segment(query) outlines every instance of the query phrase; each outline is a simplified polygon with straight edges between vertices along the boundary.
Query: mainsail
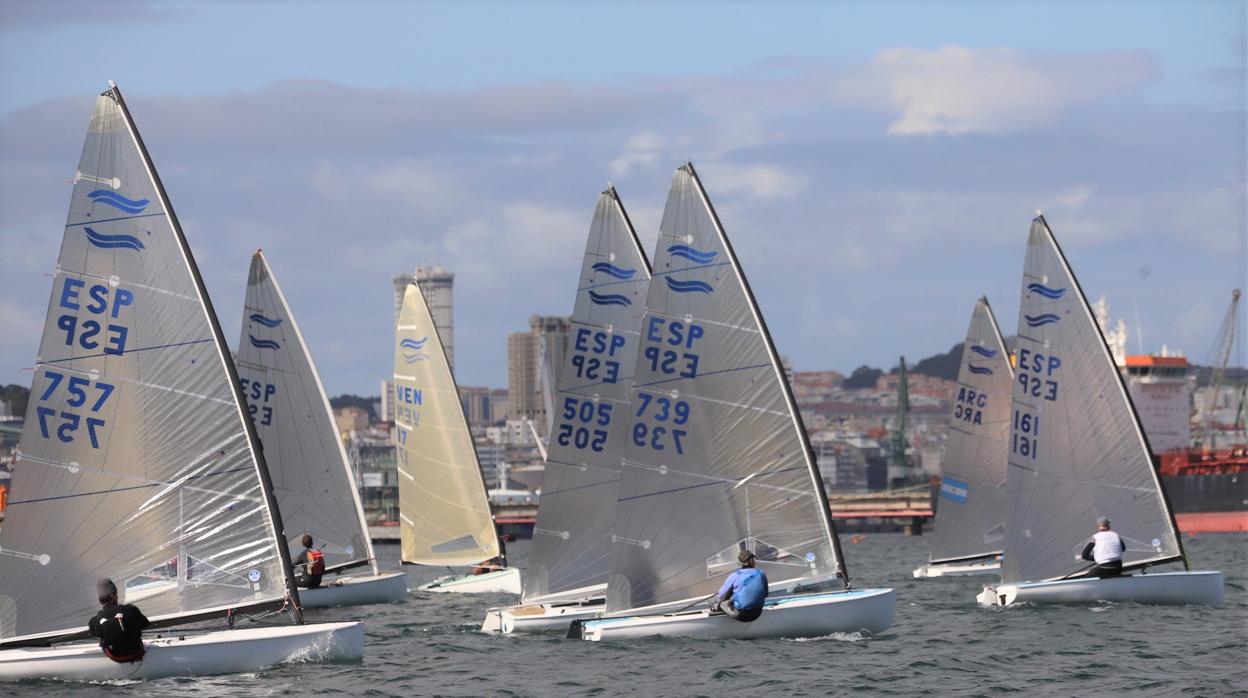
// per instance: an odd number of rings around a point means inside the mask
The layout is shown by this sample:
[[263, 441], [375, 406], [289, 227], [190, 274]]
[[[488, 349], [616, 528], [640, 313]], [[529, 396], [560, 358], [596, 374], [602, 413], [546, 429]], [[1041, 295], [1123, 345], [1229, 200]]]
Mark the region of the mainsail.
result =
[[639, 332], [651, 270], [640, 242], [613, 187], [599, 195], [585, 250], [571, 325], [569, 344], [560, 378], [539, 509], [524, 590], [524, 600], [605, 585], [620, 468], [620, 456], [627, 438], [628, 402], [639, 341]]
[[1031, 223], [1021, 293], [1016, 367], [1010, 419], [1007, 534], [1002, 573], [1003, 582], [1038, 581], [1076, 575], [1091, 565], [1077, 557], [1095, 529], [1097, 516], [1107, 516], [1128, 547], [1122, 562], [1128, 567], [1180, 559], [1184, 554], [1142, 429], [1124, 385], [1086, 299], [1043, 216]]
[[312, 534], [316, 547], [326, 554], [326, 566], [332, 569], [371, 563], [378, 572], [357, 488], [325, 391], [298, 326], [265, 256], [258, 250], [251, 260], [240, 341], [235, 357], [241, 386], [266, 456], [276, 496], [291, 546], [296, 548], [303, 533]]
[[753, 550], [772, 583], [845, 573], [822, 483], [797, 409], [769, 334], [734, 253], [691, 164], [676, 171], [662, 219], [636, 365], [611, 553], [607, 606], [610, 612], [709, 596], [735, 567], [739, 549]]
[[1014, 382], [1008, 353], [987, 299], [982, 298], [977, 301], [966, 337], [958, 379], [958, 391], [950, 420], [931, 558], [932, 562], [963, 560], [1002, 553], [1004, 534], [1004, 492], [1010, 413], [1009, 396]]
[[471, 565], [500, 555], [498, 540], [476, 452], [453, 376], [424, 296], [416, 284], [408, 284], [397, 323], [394, 358], [394, 400], [400, 494], [400, 526], [403, 562], [431, 565]]
[[73, 188], [0, 544], [0, 644], [18, 644], [26, 637], [78, 634], [98, 608], [94, 580], [112, 577], [125, 601], [140, 598], [145, 615], [168, 620], [282, 603], [292, 589], [289, 557], [280, 541], [280, 520], [264, 484], [267, 477], [224, 341], [187, 243], [116, 87], [97, 98]]

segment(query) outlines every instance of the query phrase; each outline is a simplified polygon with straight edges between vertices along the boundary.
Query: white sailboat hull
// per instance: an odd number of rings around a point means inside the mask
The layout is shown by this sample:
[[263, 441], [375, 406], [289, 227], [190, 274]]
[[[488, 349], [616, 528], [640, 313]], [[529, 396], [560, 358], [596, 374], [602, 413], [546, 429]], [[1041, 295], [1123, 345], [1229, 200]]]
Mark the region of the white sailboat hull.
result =
[[986, 586], [977, 598], [980, 604], [990, 606], [1005, 606], [1021, 602], [1048, 604], [1081, 603], [1104, 601], [1165, 605], [1221, 605], [1224, 594], [1223, 573], [1216, 571], [1194, 571], [1139, 574], [1106, 579], [1090, 578]]
[[392, 603], [404, 601], [407, 596], [407, 578], [404, 572], [393, 572], [376, 575], [341, 577], [314, 589], [300, 589], [299, 595], [302, 606], [305, 609], [380, 603]]
[[144, 680], [173, 676], [198, 676], [250, 672], [284, 663], [298, 661], [349, 661], [363, 659], [364, 626], [358, 622], [340, 622], [216, 631], [198, 635], [165, 637], [145, 641], [146, 653], [141, 661], [133, 663], [118, 663], [106, 658], [96, 643], [81, 643], [49, 648], [26, 648], [0, 651], [0, 681], [15, 681], [29, 679], [50, 679], [72, 681]]
[[537, 604], [490, 609], [481, 628], [482, 633], [532, 633], [566, 631], [571, 621], [595, 619], [603, 615], [606, 606], [601, 598], [594, 603]]
[[784, 597], [768, 601], [761, 616], [752, 622], [742, 622], [722, 614], [713, 614], [707, 609], [667, 615], [625, 616], [585, 621], [581, 629], [581, 638], [592, 641], [633, 639], [653, 636], [707, 639], [729, 639], [822, 637], [836, 633], [868, 632], [881, 633], [893, 624], [895, 610], [895, 592], [891, 589], [871, 589]]
[[420, 586], [417, 590], [438, 593], [498, 593], [521, 594], [521, 578], [519, 568], [507, 568], [502, 570], [479, 575], [449, 575]]
[[958, 576], [969, 576], [995, 574], [999, 575], [1001, 567], [1000, 559], [964, 562], [934, 563], [923, 565], [913, 570], [913, 577], [918, 579]]

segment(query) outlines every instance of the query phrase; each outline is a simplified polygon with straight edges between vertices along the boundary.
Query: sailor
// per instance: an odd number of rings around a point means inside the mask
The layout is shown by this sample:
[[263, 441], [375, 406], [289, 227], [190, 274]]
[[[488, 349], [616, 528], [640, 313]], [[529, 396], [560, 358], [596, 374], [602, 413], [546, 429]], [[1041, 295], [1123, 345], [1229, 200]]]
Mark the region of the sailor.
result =
[[504, 534], [498, 537], [498, 542], [500, 554], [496, 557], [492, 558], [481, 563], [474, 567], [471, 573], [472, 577], [501, 570], [507, 568], [506, 543], [515, 539], [509, 534]]
[[143, 629], [150, 625], [149, 621], [136, 606], [130, 604], [118, 605], [118, 593], [115, 585], [109, 578], [102, 578], [97, 583], [97, 596], [102, 608], [89, 622], [88, 629], [90, 636], [99, 639], [101, 648], [107, 657], [118, 663], [129, 663], [142, 660], [145, 650], [141, 637]]
[[742, 622], [749, 622], [758, 618], [762, 612], [764, 602], [768, 594], [768, 582], [764, 573], [755, 568], [755, 556], [753, 552], [743, 549], [738, 555], [740, 568], [731, 573], [720, 588], [713, 609], [720, 611]]
[[301, 543], [304, 549], [292, 562], [293, 566], [301, 568], [295, 579], [296, 585], [301, 588], [315, 589], [320, 586], [325, 569], [324, 556], [322, 552], [313, 548], [313, 537], [306, 533], [302, 536]]
[[1111, 530], [1111, 521], [1106, 517], [1102, 516], [1097, 519], [1097, 531], [1084, 548], [1081, 555], [1082, 559], [1096, 563], [1095, 568], [1088, 575], [1103, 578], [1116, 577], [1122, 575], [1122, 556], [1126, 549], [1125, 543], [1117, 533]]

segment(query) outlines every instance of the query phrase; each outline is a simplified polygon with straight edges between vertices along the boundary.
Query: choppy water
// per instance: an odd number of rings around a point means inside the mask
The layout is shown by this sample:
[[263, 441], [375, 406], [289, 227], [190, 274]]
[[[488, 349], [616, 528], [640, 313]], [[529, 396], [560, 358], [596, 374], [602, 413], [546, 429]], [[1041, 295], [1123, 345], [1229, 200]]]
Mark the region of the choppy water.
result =
[[[909, 571], [926, 558], [925, 539], [874, 533], [845, 551], [857, 586], [892, 586], [898, 593], [897, 619], [892, 629], [877, 637], [844, 636], [805, 641], [783, 640], [727, 641], [654, 640], [625, 643], [590, 643], [553, 636], [488, 636], [477, 632], [486, 608], [512, 601], [506, 596], [412, 594], [406, 604], [309, 612], [310, 620], [364, 620], [367, 628], [366, 657], [362, 664], [288, 665], [257, 674], [195, 679], [171, 679], [109, 687], [41, 682], [17, 686], [18, 695], [96, 695], [103, 689], [114, 696], [327, 695], [342, 693], [375, 696], [456, 695], [890, 695], [990, 695], [1014, 691], [1026, 695], [1085, 695], [1108, 692], [1142, 695], [1248, 695], [1248, 534], [1205, 534], [1185, 541], [1195, 569], [1222, 569], [1227, 581], [1226, 603], [1218, 609], [1105, 604], [1065, 607], [980, 608], [974, 601], [981, 579], [914, 581]], [[411, 587], [437, 576], [437, 571], [408, 567]], [[508, 546], [514, 563], [523, 567], [529, 546], [524, 540]], [[379, 551], [397, 567], [397, 547], [384, 545]]]

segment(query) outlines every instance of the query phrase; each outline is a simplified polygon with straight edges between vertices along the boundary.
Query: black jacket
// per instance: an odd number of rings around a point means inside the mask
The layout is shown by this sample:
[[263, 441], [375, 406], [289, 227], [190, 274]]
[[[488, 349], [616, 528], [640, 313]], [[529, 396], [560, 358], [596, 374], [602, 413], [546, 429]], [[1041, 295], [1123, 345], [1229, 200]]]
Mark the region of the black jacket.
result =
[[137, 653], [142, 648], [141, 633], [151, 623], [136, 606], [128, 604], [110, 604], [102, 608], [89, 622], [88, 629], [91, 636], [99, 639], [101, 648], [117, 656], [127, 656]]

